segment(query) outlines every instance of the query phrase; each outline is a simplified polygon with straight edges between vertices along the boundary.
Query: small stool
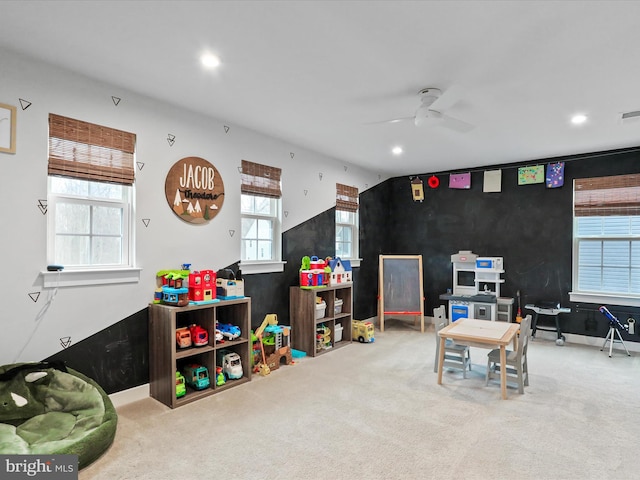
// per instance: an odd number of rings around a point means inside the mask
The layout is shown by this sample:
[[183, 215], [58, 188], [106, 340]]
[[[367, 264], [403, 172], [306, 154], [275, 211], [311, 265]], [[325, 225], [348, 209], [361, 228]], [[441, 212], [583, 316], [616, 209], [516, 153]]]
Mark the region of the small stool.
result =
[[[532, 338], [535, 338], [536, 330], [557, 332], [556, 345], [563, 346], [566, 339], [564, 335], [562, 334], [559, 321], [559, 313], [571, 313], [571, 308], [556, 306], [557, 307], [538, 306], [531, 304], [527, 304], [524, 308], [535, 311], [535, 313], [532, 325]], [[555, 320], [555, 328], [551, 327], [539, 327], [537, 324], [540, 313], [542, 315], [553, 316]]]

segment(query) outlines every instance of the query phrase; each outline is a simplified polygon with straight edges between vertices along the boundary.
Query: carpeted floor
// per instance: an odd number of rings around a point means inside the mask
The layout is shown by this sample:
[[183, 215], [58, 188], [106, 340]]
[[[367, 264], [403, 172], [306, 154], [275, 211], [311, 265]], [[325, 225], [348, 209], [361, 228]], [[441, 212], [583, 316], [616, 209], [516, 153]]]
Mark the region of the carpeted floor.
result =
[[255, 375], [250, 383], [172, 410], [150, 398], [118, 408], [119, 422], [115, 442], [100, 460], [80, 472], [79, 480], [162, 479], [278, 479], [324, 480], [329, 479], [576, 479], [640, 479], [636, 462], [640, 424], [637, 402], [640, 397], [640, 354], [633, 352], [629, 358], [617, 344], [612, 358], [598, 346], [575, 345], [555, 346], [552, 334], [534, 339], [529, 348], [530, 385], [522, 396], [510, 387], [508, 401], [501, 400], [498, 382], [485, 387], [486, 349], [472, 348], [472, 373], [464, 380], [460, 371], [445, 372], [441, 387], [434, 372], [435, 336], [432, 326], [423, 334], [403, 321], [386, 321], [384, 334], [377, 331], [375, 344], [353, 344], [315, 358], [306, 358], [292, 366], [284, 366], [265, 377]]

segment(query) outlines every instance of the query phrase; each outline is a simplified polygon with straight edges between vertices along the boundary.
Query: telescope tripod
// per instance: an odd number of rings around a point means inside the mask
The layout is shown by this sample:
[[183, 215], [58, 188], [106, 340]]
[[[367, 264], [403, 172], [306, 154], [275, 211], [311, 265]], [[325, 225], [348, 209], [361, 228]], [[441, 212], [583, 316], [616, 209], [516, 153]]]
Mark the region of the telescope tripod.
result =
[[[618, 329], [613, 323], [610, 323], [610, 328], [608, 333], [602, 346], [601, 351], [605, 348], [607, 341], [610, 341], [609, 352], [609, 357], [613, 356], [612, 355], [612, 351], [614, 342], [620, 342], [625, 350], [628, 356], [631, 356], [625, 345], [621, 335]], [[615, 338], [616, 333], [619, 340]]]

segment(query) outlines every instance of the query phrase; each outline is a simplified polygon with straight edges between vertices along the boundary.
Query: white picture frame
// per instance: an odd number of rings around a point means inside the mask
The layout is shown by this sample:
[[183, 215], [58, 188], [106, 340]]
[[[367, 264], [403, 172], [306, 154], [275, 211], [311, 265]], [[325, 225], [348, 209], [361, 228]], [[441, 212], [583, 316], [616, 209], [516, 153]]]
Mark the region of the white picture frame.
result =
[[17, 112], [17, 107], [6, 104], [0, 103], [0, 152], [9, 153], [16, 153], [16, 134]]

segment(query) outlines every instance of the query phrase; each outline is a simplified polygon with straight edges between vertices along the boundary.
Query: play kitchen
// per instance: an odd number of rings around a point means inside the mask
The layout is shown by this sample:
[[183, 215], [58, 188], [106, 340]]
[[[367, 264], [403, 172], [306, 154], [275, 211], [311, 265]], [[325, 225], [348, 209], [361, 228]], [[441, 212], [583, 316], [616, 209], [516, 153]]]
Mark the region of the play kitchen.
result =
[[460, 318], [472, 318], [493, 321], [497, 320], [510, 322], [512, 317], [513, 298], [500, 297], [500, 285], [505, 281], [500, 277], [504, 273], [502, 257], [480, 257], [470, 251], [460, 251], [450, 257], [453, 267], [453, 289], [438, 297], [442, 300], [446, 300], [449, 304], [449, 318], [454, 321]]

